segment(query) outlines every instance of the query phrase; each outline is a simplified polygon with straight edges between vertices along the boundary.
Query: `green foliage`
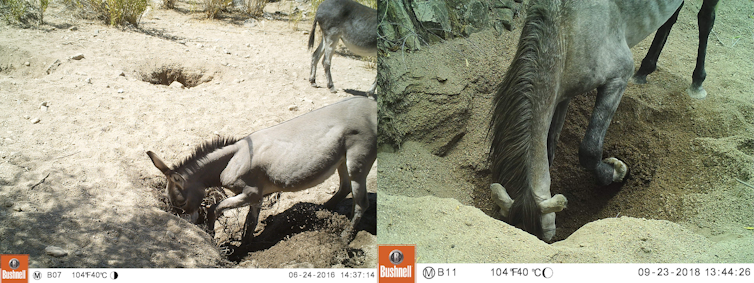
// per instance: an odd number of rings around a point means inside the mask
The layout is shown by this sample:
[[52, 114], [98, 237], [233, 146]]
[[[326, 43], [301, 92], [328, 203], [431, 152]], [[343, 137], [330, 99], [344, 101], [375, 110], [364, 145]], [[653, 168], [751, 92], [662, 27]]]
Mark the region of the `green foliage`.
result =
[[0, 15], [9, 23], [22, 23], [26, 22], [26, 19], [32, 8], [31, 4], [24, 0], [0, 0]]

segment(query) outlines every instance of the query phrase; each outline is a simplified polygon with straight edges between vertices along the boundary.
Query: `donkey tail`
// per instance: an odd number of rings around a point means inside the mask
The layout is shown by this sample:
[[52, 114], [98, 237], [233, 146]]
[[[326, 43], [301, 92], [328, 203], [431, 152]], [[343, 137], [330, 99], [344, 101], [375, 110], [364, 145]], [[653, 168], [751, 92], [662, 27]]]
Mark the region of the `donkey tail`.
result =
[[317, 20], [315, 19], [313, 22], [312, 31], [311, 29], [308, 43], [308, 48], [310, 51], [313, 47], [315, 36], [316, 28], [317, 24]]

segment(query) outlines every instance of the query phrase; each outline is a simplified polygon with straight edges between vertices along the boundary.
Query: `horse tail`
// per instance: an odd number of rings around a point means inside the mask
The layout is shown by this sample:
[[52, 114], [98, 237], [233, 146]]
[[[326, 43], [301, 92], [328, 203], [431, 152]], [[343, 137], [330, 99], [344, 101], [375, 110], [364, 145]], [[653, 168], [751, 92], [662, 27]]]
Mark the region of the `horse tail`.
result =
[[315, 19], [313, 22], [312, 31], [311, 29], [308, 43], [308, 48], [310, 51], [313, 47], [315, 36], [316, 29], [317, 23], [316, 16]]
[[532, 153], [534, 141], [534, 119], [537, 114], [533, 108], [548, 95], [555, 95], [551, 88], [553, 71], [558, 72], [555, 52], [559, 52], [556, 21], [557, 3], [548, 2], [543, 5], [532, 5], [523, 28], [516, 54], [504, 77], [503, 82], [499, 85], [494, 98], [488, 134], [491, 138], [489, 159], [493, 182], [501, 183], [514, 201], [509, 213], [508, 222], [513, 225], [523, 223], [524, 230], [541, 238], [543, 234], [541, 223], [541, 211], [535, 196], [532, 181], [533, 158]]

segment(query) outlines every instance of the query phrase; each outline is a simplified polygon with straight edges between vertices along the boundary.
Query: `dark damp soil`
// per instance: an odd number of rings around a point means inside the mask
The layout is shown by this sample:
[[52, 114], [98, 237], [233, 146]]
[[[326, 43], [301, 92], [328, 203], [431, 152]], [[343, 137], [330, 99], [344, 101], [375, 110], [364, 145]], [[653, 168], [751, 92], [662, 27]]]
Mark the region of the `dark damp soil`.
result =
[[[340, 267], [363, 268], [371, 267], [375, 264], [376, 204], [376, 194], [372, 193], [368, 194], [370, 206], [355, 229], [351, 229], [350, 213], [353, 198], [348, 198], [340, 203], [334, 211], [326, 210], [322, 205], [306, 202], [296, 203], [278, 214], [269, 212], [280, 200], [281, 192], [265, 197], [253, 242], [247, 245], [241, 245], [240, 239], [243, 233], [243, 225], [247, 209], [220, 218], [216, 224], [223, 233], [217, 233], [214, 238], [217, 245], [227, 260], [224, 264], [229, 267], [234, 265], [257, 268], [294, 268], [298, 267], [309, 268], [321, 268]], [[224, 191], [218, 188], [208, 190], [199, 213], [198, 226], [211, 235], [215, 234], [206, 227], [206, 207], [219, 202], [228, 197]], [[165, 185], [163, 180], [152, 179], [153, 196], [160, 200], [160, 208], [175, 215], [186, 218], [180, 209], [171, 206], [163, 191]], [[345, 230], [352, 230], [351, 234], [344, 238]]]
[[[711, 238], [747, 232], [741, 227], [752, 226], [752, 184], [754, 141], [754, 105], [751, 98], [753, 83], [751, 21], [746, 19], [754, 10], [749, 1], [735, 1], [718, 8], [716, 35], [710, 35], [707, 61], [706, 100], [694, 100], [686, 94], [695, 60], [697, 43], [696, 15], [699, 2], [685, 5], [661, 55], [658, 70], [649, 76], [649, 84], [643, 85], [629, 84], [605, 138], [603, 157], [617, 157], [628, 164], [630, 172], [625, 183], [599, 187], [592, 176], [579, 165], [578, 148], [591, 114], [596, 92], [587, 93], [572, 100], [551, 170], [551, 193], [564, 194], [568, 200], [568, 208], [557, 214], [557, 232], [554, 241], [562, 240], [587, 223], [600, 219], [623, 216], [674, 221]], [[498, 36], [491, 32], [482, 32], [465, 39], [458, 39], [427, 47], [415, 53], [393, 53], [383, 58], [380, 75], [386, 75], [388, 93], [381, 97], [383, 108], [380, 127], [388, 133], [382, 141], [394, 145], [384, 145], [380, 154], [379, 189], [389, 194], [416, 197], [428, 195], [458, 199], [461, 203], [477, 207], [492, 217], [500, 218], [489, 192], [490, 174], [487, 164], [489, 111], [496, 84], [500, 81], [514, 53], [518, 39], [518, 30]], [[654, 34], [632, 49], [637, 69], [645, 55]], [[523, 20], [521, 16], [516, 23], [519, 28]]]

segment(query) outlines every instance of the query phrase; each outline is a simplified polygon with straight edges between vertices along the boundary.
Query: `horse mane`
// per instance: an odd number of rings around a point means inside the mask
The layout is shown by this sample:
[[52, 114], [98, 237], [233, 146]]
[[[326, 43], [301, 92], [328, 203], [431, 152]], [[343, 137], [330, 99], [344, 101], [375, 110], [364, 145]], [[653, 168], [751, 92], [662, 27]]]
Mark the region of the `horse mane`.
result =
[[541, 72], [550, 72], [548, 62], [542, 63], [550, 52], [557, 52], [557, 32], [554, 20], [556, 7], [546, 7], [556, 5], [547, 0], [548, 4], [533, 3], [528, 12], [514, 59], [505, 75], [503, 82], [499, 85], [493, 101], [492, 116], [488, 134], [492, 134], [489, 158], [493, 181], [501, 184], [514, 201], [509, 213], [508, 221], [512, 226], [522, 223], [524, 230], [538, 237], [542, 238], [541, 212], [533, 191], [531, 176], [532, 160], [531, 156], [532, 146], [532, 129], [534, 116], [533, 103], [541, 90], [537, 84], [541, 84]]
[[173, 171], [180, 172], [194, 172], [201, 165], [200, 160], [210, 153], [216, 150], [235, 143], [241, 139], [236, 138], [224, 137], [216, 137], [211, 140], [205, 142], [195, 148], [191, 155], [186, 158], [180, 162], [174, 167]]

